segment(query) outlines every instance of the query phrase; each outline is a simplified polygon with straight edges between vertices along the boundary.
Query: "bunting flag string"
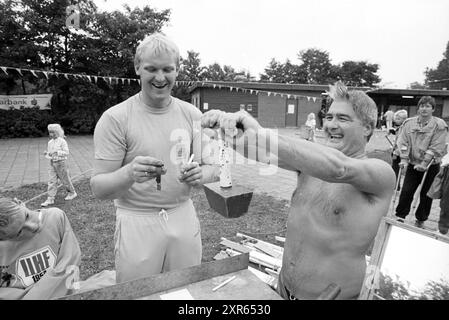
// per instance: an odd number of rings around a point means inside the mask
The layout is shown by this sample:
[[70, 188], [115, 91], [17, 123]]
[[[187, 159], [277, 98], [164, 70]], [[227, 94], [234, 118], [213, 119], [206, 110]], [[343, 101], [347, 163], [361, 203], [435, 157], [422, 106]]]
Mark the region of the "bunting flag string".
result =
[[265, 94], [268, 96], [274, 96], [274, 97], [278, 96], [282, 98], [293, 99], [307, 99], [307, 101], [313, 100], [313, 102], [321, 102], [322, 98], [312, 96], [308, 96], [295, 94], [291, 94], [260, 90], [252, 89], [248, 89], [240, 87], [223, 85], [224, 84], [217, 84], [212, 82], [196, 81], [176, 81], [175, 85], [184, 85], [188, 86], [197, 85], [206, 86], [214, 88], [214, 89], [218, 87], [218, 89], [226, 88], [230, 90], [231, 92], [235, 90], [236, 92], [240, 91], [246, 93], [259, 95], [261, 94]]
[[121, 81], [124, 85], [126, 80], [130, 85], [132, 81], [133, 82], [138, 82], [138, 79], [132, 78], [122, 78], [106, 76], [88, 75], [84, 74], [66, 73], [54, 71], [40, 70], [21, 68], [10, 67], [4, 66], [0, 66], [3, 72], [9, 76], [8, 69], [12, 70], [16, 70], [22, 78], [24, 76], [23, 72], [30, 72], [34, 76], [38, 78], [38, 74], [43, 74], [48, 81], [49, 76], [53, 75], [58, 77], [62, 75], [69, 80], [69, 76], [75, 79], [86, 79], [90, 82], [98, 83], [98, 79], [102, 79], [106, 82], [111, 84], [115, 83], [119, 84], [121, 79]]
[[[76, 79], [87, 79], [89, 82], [97, 84], [99, 79], [104, 79], [102, 80], [111, 85], [115, 83], [118, 84], [127, 82], [129, 86], [133, 82], [137, 82], [140, 86], [140, 79], [132, 78], [123, 78], [107, 76], [66, 73], [44, 70], [38, 70], [1, 66], [0, 67], [6, 75], [10, 75], [6, 70], [11, 69], [15, 70], [23, 77], [23, 71], [30, 72], [33, 76], [38, 77], [37, 73], [42, 73], [48, 80], [50, 75], [54, 75], [58, 77], [62, 74], [68, 81], [70, 76]], [[190, 86], [197, 85], [208, 86], [221, 89], [224, 88], [228, 89], [232, 92], [233, 91], [259, 95], [264, 93], [268, 96], [278, 96], [289, 99], [307, 99], [307, 101], [314, 100], [312, 102], [321, 101], [321, 98], [294, 94], [289, 94], [269, 91], [243, 88], [235, 86], [229, 86], [221, 84], [217, 84], [212, 82], [196, 81], [176, 81], [175, 85], [183, 85]]]

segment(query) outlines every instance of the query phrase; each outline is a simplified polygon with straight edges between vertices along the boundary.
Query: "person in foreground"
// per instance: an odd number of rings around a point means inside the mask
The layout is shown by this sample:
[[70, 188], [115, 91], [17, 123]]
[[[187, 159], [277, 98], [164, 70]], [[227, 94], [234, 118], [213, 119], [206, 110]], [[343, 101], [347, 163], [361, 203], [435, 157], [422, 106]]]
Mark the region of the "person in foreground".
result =
[[64, 212], [57, 208], [44, 209], [37, 211], [31, 210], [17, 200], [1, 196], [0, 201], [0, 299], [50, 299], [64, 296], [76, 292], [72, 282], [78, 280], [81, 251], [76, 237]]
[[145, 38], [136, 49], [134, 65], [136, 73], [140, 78], [141, 91], [123, 102], [106, 110], [97, 123], [94, 134], [95, 162], [91, 185], [94, 195], [101, 199], [114, 199], [116, 208], [115, 259], [117, 283], [176, 269], [189, 267], [201, 263], [202, 251], [200, 224], [190, 194], [192, 187], [217, 180], [220, 168], [211, 164], [205, 154], [206, 146], [209, 138], [202, 134], [201, 125], [201, 113], [194, 105], [170, 96], [178, 74], [180, 59], [178, 47], [164, 35], [157, 33]]
[[[329, 89], [333, 101], [325, 117], [323, 127], [326, 139], [324, 144], [315, 143], [301, 139], [286, 137], [261, 127], [258, 122], [246, 112], [226, 113], [216, 110], [212, 110], [204, 114], [202, 120], [202, 127], [213, 127], [218, 124], [225, 133], [240, 128], [240, 132], [230, 140], [238, 151], [253, 148], [258, 144], [257, 161], [273, 164], [277, 162], [277, 166], [298, 172], [297, 187], [293, 194], [287, 222], [287, 229], [282, 266], [278, 281], [278, 292], [286, 299], [316, 299], [331, 284], [339, 285], [341, 291], [336, 299], [352, 299], [357, 298], [361, 290], [366, 268], [365, 255], [376, 234], [382, 217], [387, 213], [395, 184], [395, 175], [390, 165], [382, 160], [366, 157], [365, 147], [376, 126], [377, 108], [373, 100], [361, 91], [349, 91], [340, 81]], [[260, 142], [270, 139], [270, 150]], [[273, 149], [271, 141], [277, 141], [277, 146]], [[244, 154], [255, 154], [249, 151]]]

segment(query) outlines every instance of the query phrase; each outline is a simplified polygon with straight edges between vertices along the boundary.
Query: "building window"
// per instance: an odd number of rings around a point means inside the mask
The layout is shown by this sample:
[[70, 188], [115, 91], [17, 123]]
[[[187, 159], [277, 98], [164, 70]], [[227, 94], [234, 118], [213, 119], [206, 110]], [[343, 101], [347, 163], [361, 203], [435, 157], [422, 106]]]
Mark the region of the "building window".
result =
[[246, 109], [245, 108], [245, 104], [240, 104], [240, 111], [244, 110], [243, 111]]
[[252, 104], [248, 104], [247, 107], [247, 111], [252, 111]]
[[208, 103], [203, 103], [203, 110], [208, 110]]

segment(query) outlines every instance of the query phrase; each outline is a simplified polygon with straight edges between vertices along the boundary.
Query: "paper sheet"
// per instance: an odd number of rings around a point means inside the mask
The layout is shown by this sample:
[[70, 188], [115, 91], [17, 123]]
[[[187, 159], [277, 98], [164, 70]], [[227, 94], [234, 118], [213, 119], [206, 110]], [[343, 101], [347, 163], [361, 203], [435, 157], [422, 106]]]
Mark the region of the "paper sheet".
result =
[[188, 290], [184, 288], [184, 289], [179, 290], [175, 291], [165, 294], [160, 295], [160, 298], [163, 300], [194, 300], [194, 298], [193, 298]]

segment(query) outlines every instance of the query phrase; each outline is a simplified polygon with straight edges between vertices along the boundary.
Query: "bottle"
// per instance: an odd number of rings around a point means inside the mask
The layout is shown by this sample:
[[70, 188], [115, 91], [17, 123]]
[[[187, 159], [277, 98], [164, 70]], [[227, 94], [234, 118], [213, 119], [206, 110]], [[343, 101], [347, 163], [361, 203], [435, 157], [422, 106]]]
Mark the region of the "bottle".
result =
[[232, 181], [230, 163], [231, 156], [230, 151], [231, 151], [227, 142], [220, 140], [219, 156], [220, 166], [220, 187], [225, 188], [233, 187], [232, 186]]

